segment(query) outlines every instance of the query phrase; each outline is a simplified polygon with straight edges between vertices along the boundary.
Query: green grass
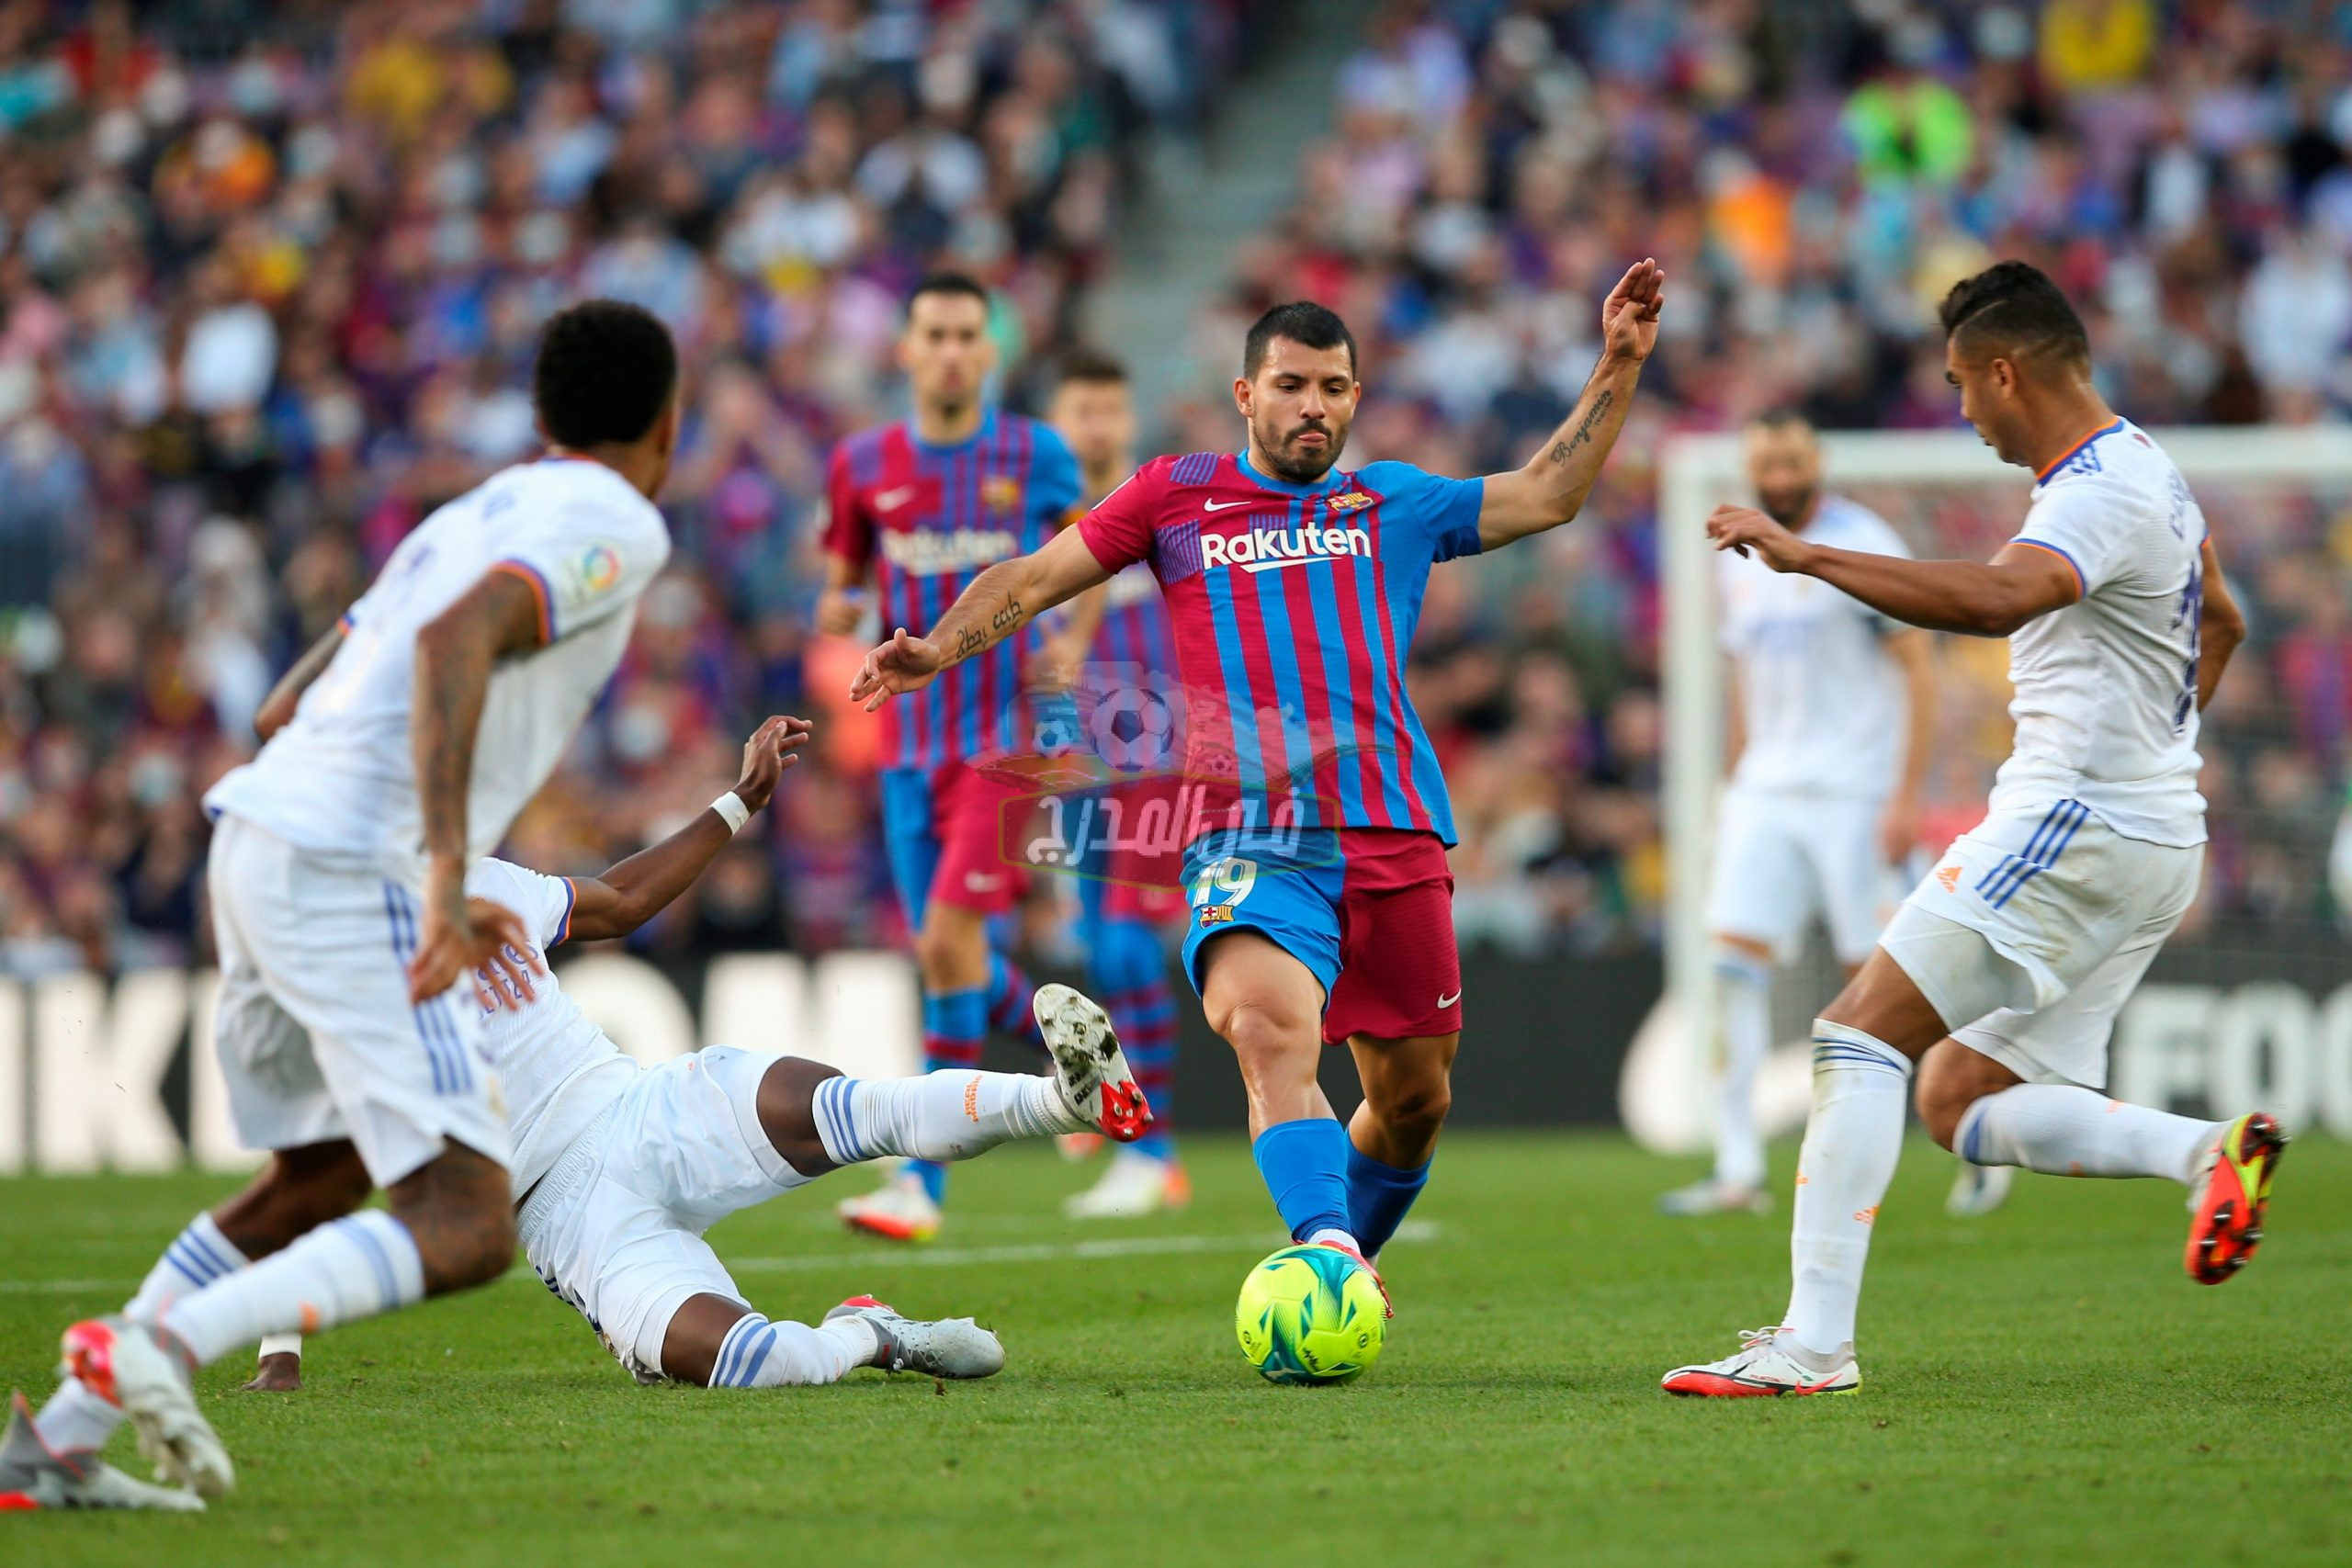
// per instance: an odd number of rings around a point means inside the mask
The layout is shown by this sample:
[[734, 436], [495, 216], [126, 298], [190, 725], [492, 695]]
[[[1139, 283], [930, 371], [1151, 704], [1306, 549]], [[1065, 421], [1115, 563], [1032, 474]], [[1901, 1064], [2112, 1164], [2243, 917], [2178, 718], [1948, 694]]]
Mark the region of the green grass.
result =
[[[1058, 1220], [1050, 1201], [1086, 1179], [1039, 1149], [1009, 1150], [958, 1170], [946, 1249], [1034, 1249], [1023, 1258], [923, 1263], [836, 1233], [826, 1210], [855, 1174], [729, 1222], [713, 1238], [770, 1314], [807, 1316], [866, 1288], [918, 1314], [975, 1313], [1002, 1331], [1012, 1362], [993, 1382], [946, 1387], [862, 1371], [834, 1389], [740, 1393], [637, 1388], [529, 1275], [314, 1341], [303, 1394], [243, 1395], [243, 1357], [201, 1374], [206, 1405], [241, 1465], [241, 1488], [206, 1516], [0, 1517], [0, 1562], [566, 1564], [1119, 1562], [1786, 1562], [1835, 1564], [2346, 1562], [2352, 1549], [2352, 1371], [2344, 1303], [2352, 1298], [2352, 1148], [2308, 1138], [2289, 1157], [2262, 1259], [2226, 1288], [2199, 1289], [2181, 1274], [2182, 1205], [2168, 1184], [2022, 1179], [2007, 1213], [1966, 1224], [1940, 1213], [1948, 1159], [1915, 1144], [1883, 1221], [1864, 1308], [1866, 1389], [1855, 1399], [1719, 1403], [1668, 1400], [1655, 1386], [1666, 1367], [1731, 1349], [1733, 1330], [1777, 1316], [1785, 1297], [1785, 1217], [1667, 1223], [1650, 1212], [1656, 1191], [1691, 1174], [1606, 1137], [1456, 1136], [1419, 1213], [1436, 1234], [1388, 1255], [1399, 1312], [1382, 1363], [1352, 1387], [1298, 1391], [1264, 1386], [1239, 1360], [1229, 1324], [1239, 1277], [1273, 1237], [1264, 1196], [1237, 1139], [1196, 1143], [1193, 1210], [1161, 1221], [1080, 1229]], [[115, 1305], [187, 1214], [226, 1190], [217, 1178], [0, 1181], [0, 1379], [46, 1392], [58, 1327]], [[1182, 1237], [1192, 1250], [1074, 1259], [1060, 1247], [1098, 1236]]]

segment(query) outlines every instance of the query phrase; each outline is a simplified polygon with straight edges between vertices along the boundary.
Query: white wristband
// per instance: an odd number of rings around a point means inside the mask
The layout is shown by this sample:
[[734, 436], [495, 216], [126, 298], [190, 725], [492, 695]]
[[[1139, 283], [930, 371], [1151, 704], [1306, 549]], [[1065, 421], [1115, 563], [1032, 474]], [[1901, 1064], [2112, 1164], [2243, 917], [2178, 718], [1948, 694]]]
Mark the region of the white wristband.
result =
[[727, 822], [731, 835], [740, 832], [750, 818], [751, 811], [734, 792], [729, 791], [711, 803], [710, 809], [716, 812]]

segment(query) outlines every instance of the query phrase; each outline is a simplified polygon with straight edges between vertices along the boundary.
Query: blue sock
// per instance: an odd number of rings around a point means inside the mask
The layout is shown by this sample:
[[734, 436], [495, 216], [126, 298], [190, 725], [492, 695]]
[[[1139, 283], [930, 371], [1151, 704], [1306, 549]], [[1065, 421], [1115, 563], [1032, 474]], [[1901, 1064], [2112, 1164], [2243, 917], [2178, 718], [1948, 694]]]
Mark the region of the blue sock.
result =
[[1152, 1130], [1130, 1146], [1137, 1152], [1162, 1160], [1173, 1159], [1172, 1074], [1178, 1041], [1177, 1015], [1164, 942], [1149, 925], [1140, 920], [1104, 918], [1089, 923], [1086, 939], [1090, 949], [1090, 979], [1095, 996], [1108, 1013], [1137, 1084], [1156, 1114]]
[[1327, 1117], [1300, 1119], [1268, 1127], [1254, 1142], [1251, 1152], [1276, 1207], [1295, 1241], [1304, 1241], [1320, 1230], [1336, 1230], [1351, 1235], [1345, 1171], [1350, 1146], [1344, 1129], [1338, 1121]]
[[[922, 1006], [925, 1072], [952, 1068], [976, 1068], [979, 1064], [988, 1026], [988, 994], [980, 987], [924, 997]], [[945, 1166], [930, 1160], [910, 1160], [907, 1168], [919, 1177], [933, 1201], [943, 1200], [945, 1179]]]
[[1367, 1258], [1379, 1251], [1394, 1235], [1428, 1180], [1430, 1163], [1409, 1169], [1392, 1167], [1364, 1155], [1351, 1144], [1348, 1150], [1347, 1182], [1349, 1208], [1357, 1239]]

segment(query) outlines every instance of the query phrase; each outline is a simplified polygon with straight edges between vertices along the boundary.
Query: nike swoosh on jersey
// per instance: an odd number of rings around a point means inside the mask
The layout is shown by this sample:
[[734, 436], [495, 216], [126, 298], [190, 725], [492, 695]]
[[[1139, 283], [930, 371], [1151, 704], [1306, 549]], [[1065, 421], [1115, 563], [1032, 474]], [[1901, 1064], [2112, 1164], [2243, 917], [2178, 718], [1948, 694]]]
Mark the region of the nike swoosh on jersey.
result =
[[1219, 502], [1215, 501], [1204, 501], [1203, 504], [1205, 511], [1212, 512], [1253, 504], [1248, 501], [1238, 501]]
[[917, 487], [910, 485], [877, 493], [874, 499], [874, 505], [877, 511], [894, 510], [910, 501], [917, 492]]
[[1459, 990], [1448, 996], [1442, 996], [1439, 999], [1437, 1005], [1441, 1010], [1451, 1006], [1459, 1000], [1463, 993]]

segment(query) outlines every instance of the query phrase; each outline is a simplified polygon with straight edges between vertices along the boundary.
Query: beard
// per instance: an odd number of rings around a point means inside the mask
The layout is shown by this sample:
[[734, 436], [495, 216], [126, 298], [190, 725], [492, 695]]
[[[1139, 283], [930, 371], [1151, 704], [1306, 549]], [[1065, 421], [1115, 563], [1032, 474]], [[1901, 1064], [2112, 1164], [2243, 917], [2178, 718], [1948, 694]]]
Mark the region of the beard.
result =
[[[1275, 477], [1288, 483], [1306, 485], [1319, 481], [1336, 463], [1345, 446], [1345, 431], [1335, 431], [1327, 423], [1313, 421], [1279, 433], [1254, 423], [1251, 428], [1257, 446]], [[1327, 443], [1320, 450], [1295, 448], [1287, 443], [1309, 429], [1326, 435]]]
[[1794, 529], [1804, 520], [1814, 505], [1817, 493], [1817, 487], [1807, 487], [1803, 489], [1776, 494], [1758, 494], [1759, 508], [1776, 523], [1786, 528]]

